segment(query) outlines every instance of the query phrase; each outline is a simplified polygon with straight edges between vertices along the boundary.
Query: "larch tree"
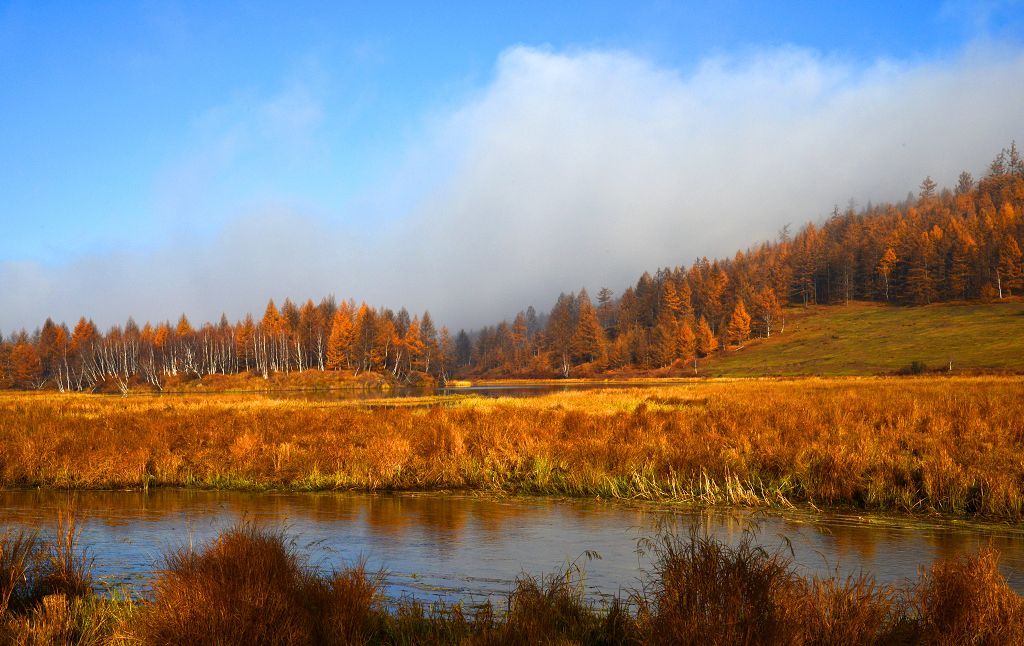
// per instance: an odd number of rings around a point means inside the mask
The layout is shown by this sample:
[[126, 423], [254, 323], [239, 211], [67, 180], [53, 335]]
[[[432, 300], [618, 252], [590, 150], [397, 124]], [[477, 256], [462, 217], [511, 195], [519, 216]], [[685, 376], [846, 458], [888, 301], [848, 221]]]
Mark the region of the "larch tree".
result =
[[649, 351], [651, 362], [654, 367], [663, 367], [672, 364], [678, 356], [678, 324], [668, 310], [662, 310], [657, 317], [654, 327], [650, 333]]
[[441, 379], [442, 383], [446, 383], [450, 378], [456, 362], [456, 345], [452, 338], [448, 329], [446, 326], [442, 326], [438, 339], [438, 354], [436, 359], [437, 373]]
[[28, 389], [37, 389], [43, 386], [43, 365], [35, 346], [23, 337], [14, 346], [11, 353], [11, 359], [14, 387]]
[[883, 278], [885, 300], [890, 301], [890, 279], [897, 262], [897, 257], [894, 250], [890, 245], [885, 251], [878, 263], [876, 267], [876, 271]]
[[356, 375], [361, 371], [373, 369], [371, 356], [376, 335], [377, 318], [373, 310], [364, 302], [355, 313], [353, 325], [352, 359], [351, 368]]
[[737, 303], [730, 318], [727, 328], [727, 339], [730, 344], [736, 346], [741, 346], [750, 336], [751, 317], [747, 311], [742, 298]]
[[577, 319], [571, 342], [571, 351], [574, 359], [581, 362], [588, 363], [596, 362], [604, 357], [606, 343], [604, 331], [596, 312], [585, 289], [582, 289], [577, 298]]
[[610, 331], [614, 330], [617, 324], [617, 304], [613, 298], [614, 294], [612, 290], [606, 287], [602, 287], [598, 293], [598, 298], [597, 313], [599, 321], [606, 331]]
[[682, 310], [682, 302], [674, 283], [671, 279], [666, 279], [662, 281], [659, 303], [659, 314], [664, 313], [674, 322], [678, 320], [681, 316]]
[[928, 231], [922, 231], [915, 239], [916, 243], [911, 246], [912, 252], [907, 261], [909, 268], [905, 281], [905, 298], [918, 305], [929, 304], [935, 299], [935, 285], [932, 272], [935, 262], [935, 250], [933, 240]]
[[575, 298], [573, 294], [566, 294], [562, 293], [559, 297], [549, 315], [545, 335], [549, 350], [552, 354], [556, 369], [561, 373], [563, 377], [568, 377], [572, 366], [572, 342], [575, 330]]
[[12, 349], [11, 345], [5, 342], [1, 333], [0, 336], [0, 389], [9, 388], [13, 386], [13, 368], [11, 364], [11, 355]]
[[938, 184], [928, 175], [920, 184], [919, 199], [923, 201], [933, 199], [935, 196], [935, 192]]
[[375, 333], [372, 342], [372, 347], [370, 351], [371, 361], [376, 371], [384, 371], [391, 370], [393, 374], [397, 374], [401, 351], [401, 338], [398, 334], [394, 319], [384, 314], [378, 317]]
[[694, 357], [696, 352], [696, 336], [688, 321], [683, 321], [677, 326], [676, 349], [676, 357], [687, 362]]
[[717, 350], [719, 345], [718, 340], [710, 326], [705, 318], [701, 316], [698, 321], [698, 326], [696, 332], [696, 339], [695, 344], [697, 354], [702, 357], [706, 357], [712, 354]]
[[308, 299], [299, 310], [299, 321], [296, 347], [300, 353], [300, 360], [304, 368], [317, 368], [321, 370], [325, 368], [324, 361], [325, 347], [327, 339], [325, 339], [324, 322], [321, 318], [321, 310], [313, 303], [312, 299]]
[[331, 370], [340, 370], [344, 368], [351, 368], [350, 357], [354, 334], [354, 325], [350, 306], [343, 302], [337, 309], [333, 318], [327, 348], [326, 369]]
[[418, 362], [422, 359], [426, 346], [422, 338], [420, 321], [418, 317], [413, 317], [408, 326], [402, 339], [402, 347], [407, 365], [408, 372], [415, 370]]
[[423, 364], [423, 372], [431, 374], [431, 365], [438, 356], [439, 347], [438, 332], [429, 311], [424, 311], [420, 321], [420, 333], [424, 344], [424, 348], [422, 360]]
[[998, 296], [1001, 300], [1006, 295], [1012, 295], [1013, 290], [1021, 291], [1022, 277], [1022, 252], [1016, 240], [1011, 237], [1005, 237], [999, 246], [998, 261], [996, 272]]
[[776, 323], [782, 316], [782, 310], [775, 292], [771, 287], [766, 285], [757, 294], [754, 304], [754, 313], [757, 318], [758, 326], [763, 333], [765, 338], [769, 338]]
[[[616, 300], [609, 289], [601, 289], [595, 308], [585, 297], [563, 296], [547, 316], [531, 308], [508, 321], [434, 342], [433, 324], [425, 313], [418, 321], [422, 353], [409, 337], [414, 320], [404, 308], [395, 312], [350, 303], [338, 309], [332, 297], [297, 308], [288, 298], [279, 312], [271, 300], [261, 320], [250, 316], [240, 323], [203, 323], [193, 328], [186, 318], [139, 327], [131, 321], [101, 333], [84, 316], [72, 331], [50, 319], [34, 332], [0, 340], [3, 384], [13, 382], [14, 348], [24, 341], [37, 353], [43, 371], [32, 383], [81, 390], [111, 378], [124, 388], [133, 380], [161, 388], [161, 377], [193, 372], [197, 375], [255, 370], [264, 376], [296, 368], [386, 370], [399, 377], [419, 369], [446, 379], [458, 373], [508, 375], [568, 374], [574, 364], [591, 361], [615, 368], [664, 366], [693, 352], [703, 357], [715, 351], [715, 345], [742, 342], [734, 321], [739, 304], [750, 308], [752, 332], [768, 337], [782, 326], [782, 306], [797, 302], [829, 304], [859, 298], [908, 304], [978, 298], [987, 301], [1024, 292], [1024, 162], [1014, 144], [1002, 151], [980, 180], [964, 172], [953, 191], [941, 190], [929, 179], [904, 201], [835, 211], [823, 224], [807, 224], [793, 235], [785, 227], [777, 238], [719, 260], [698, 259], [689, 267], [659, 268], [653, 275], [646, 272]], [[339, 309], [345, 309], [352, 330], [332, 325]], [[338, 334], [351, 340], [339, 344]]]
[[247, 314], [244, 320], [236, 325], [234, 335], [235, 350], [241, 366], [247, 371], [251, 370], [254, 354], [254, 347], [256, 331], [256, 326], [251, 314]]

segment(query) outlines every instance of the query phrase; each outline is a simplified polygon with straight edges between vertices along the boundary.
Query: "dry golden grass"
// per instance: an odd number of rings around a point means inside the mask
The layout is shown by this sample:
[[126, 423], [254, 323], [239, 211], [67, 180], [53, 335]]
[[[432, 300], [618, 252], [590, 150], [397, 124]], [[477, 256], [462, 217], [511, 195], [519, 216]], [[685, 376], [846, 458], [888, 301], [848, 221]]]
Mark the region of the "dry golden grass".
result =
[[226, 531], [200, 553], [185, 548], [168, 555], [166, 571], [154, 581], [154, 600], [139, 613], [137, 636], [144, 644], [322, 644], [366, 643], [370, 613], [380, 607], [379, 581], [368, 576], [360, 566], [324, 578], [305, 569], [281, 532], [262, 530], [250, 525], [241, 525]]
[[390, 407], [389, 402], [315, 402], [232, 395], [116, 398], [65, 394], [0, 394], [0, 486], [109, 487], [181, 486], [243, 488], [402, 490], [459, 489], [677, 501], [703, 504], [784, 505], [803, 503], [916, 513], [936, 513], [1015, 521], [1024, 520], [1024, 382], [1021, 377], [717, 380], [668, 386], [567, 392], [521, 399], [428, 398], [415, 407]]

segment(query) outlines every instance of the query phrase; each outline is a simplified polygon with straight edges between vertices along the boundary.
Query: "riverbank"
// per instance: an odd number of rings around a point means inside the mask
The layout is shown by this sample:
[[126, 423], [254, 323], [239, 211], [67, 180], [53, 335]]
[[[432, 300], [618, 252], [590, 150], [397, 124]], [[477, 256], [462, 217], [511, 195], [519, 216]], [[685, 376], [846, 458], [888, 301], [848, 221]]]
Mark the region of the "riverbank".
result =
[[381, 577], [359, 564], [324, 574], [309, 567], [283, 532], [239, 524], [194, 551], [187, 547], [167, 554], [163, 571], [149, 584], [153, 593], [143, 600], [126, 595], [100, 596], [94, 593], [90, 562], [78, 543], [73, 518], [64, 517], [53, 539], [8, 531], [0, 539], [0, 640], [15, 643], [124, 644], [204, 643], [373, 644], [523, 644], [546, 643], [607, 644], [804, 644], [1017, 643], [1024, 635], [1024, 599], [1009, 589], [998, 569], [998, 555], [990, 549], [962, 558], [938, 560], [915, 581], [899, 587], [879, 585], [868, 577], [804, 579], [783, 553], [766, 551], [745, 538], [732, 547], [692, 530], [687, 536], [664, 535], [650, 547], [657, 561], [648, 578], [607, 605], [590, 605], [583, 596], [583, 568], [575, 563], [553, 576], [520, 576], [504, 603], [476, 607], [386, 599]]
[[182, 487], [244, 489], [404, 491], [462, 490], [647, 500], [706, 505], [785, 506], [797, 504], [1017, 522], [1024, 517], [1024, 379], [1017, 377], [928, 378], [751, 380], [561, 392], [526, 398], [436, 398], [412, 408], [384, 408], [361, 402], [299, 400], [237, 395], [113, 398], [71, 394], [3, 394], [0, 398], [0, 426], [6, 434], [0, 449], [0, 486], [78, 488]]

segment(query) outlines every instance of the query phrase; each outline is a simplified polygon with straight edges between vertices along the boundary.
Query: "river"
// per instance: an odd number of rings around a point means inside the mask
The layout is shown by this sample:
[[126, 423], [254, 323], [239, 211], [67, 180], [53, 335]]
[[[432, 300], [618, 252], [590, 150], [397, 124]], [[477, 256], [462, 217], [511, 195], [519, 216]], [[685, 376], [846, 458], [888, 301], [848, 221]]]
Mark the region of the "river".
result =
[[[365, 559], [370, 570], [386, 569], [387, 594], [393, 598], [409, 595], [424, 601], [502, 601], [520, 573], [541, 574], [563, 571], [571, 561], [585, 568], [588, 598], [601, 601], [638, 587], [652, 560], [637, 547], [669, 526], [684, 535], [695, 522], [712, 535], [735, 545], [747, 531], [755, 531], [756, 541], [769, 549], [791, 550], [799, 572], [808, 576], [868, 572], [883, 584], [915, 579], [920, 568], [937, 558], [969, 553], [988, 543], [1001, 552], [1003, 569], [1015, 591], [1024, 592], [1024, 531], [1006, 526], [984, 526], [883, 517], [798, 512], [768, 513], [731, 509], [694, 510], [655, 505], [549, 498], [427, 494], [304, 493], [250, 493], [157, 489], [149, 491], [94, 491], [0, 490], [0, 526], [36, 528], [50, 534], [58, 512], [72, 507], [82, 528], [81, 541], [95, 561], [94, 572], [102, 588], [128, 586], [143, 594], [168, 549], [206, 543], [221, 530], [243, 520], [285, 528], [310, 565], [325, 571]], [[587, 558], [587, 551], [596, 552], [601, 558]]]

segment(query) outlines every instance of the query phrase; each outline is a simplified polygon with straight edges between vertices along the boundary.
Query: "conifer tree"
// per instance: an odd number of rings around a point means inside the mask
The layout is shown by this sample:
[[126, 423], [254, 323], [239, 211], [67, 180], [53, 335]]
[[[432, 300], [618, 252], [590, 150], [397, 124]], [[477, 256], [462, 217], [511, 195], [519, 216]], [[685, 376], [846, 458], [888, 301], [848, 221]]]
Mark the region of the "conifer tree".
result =
[[759, 328], [763, 331], [765, 338], [769, 338], [777, 320], [782, 317], [782, 310], [774, 290], [769, 286], [765, 286], [756, 296], [754, 308]]
[[885, 300], [889, 302], [890, 296], [889, 288], [890, 286], [890, 277], [894, 269], [897, 262], [897, 257], [894, 250], [890, 245], [885, 251], [878, 263], [876, 269], [877, 273], [883, 278]]
[[682, 302], [672, 280], [669, 278], [664, 280], [662, 284], [659, 305], [659, 314], [665, 313], [672, 322], [678, 320], [681, 315], [682, 309]]
[[745, 307], [743, 300], [738, 300], [727, 327], [727, 339], [730, 344], [738, 346], [743, 344], [750, 337], [750, 330], [751, 318]]
[[422, 338], [421, 331], [421, 326], [418, 317], [414, 317], [410, 322], [402, 339], [402, 347], [405, 354], [409, 371], [415, 370], [425, 351], [426, 346]]
[[549, 350], [555, 363], [555, 367], [564, 377], [568, 377], [572, 364], [572, 343], [575, 330], [575, 298], [573, 294], [561, 294], [550, 312], [545, 336]]
[[719, 345], [718, 340], [710, 326], [705, 318], [701, 316], [698, 322], [698, 327], [696, 333], [696, 351], [699, 356], [704, 357], [709, 356], [717, 350]]
[[13, 383], [15, 387], [24, 389], [37, 388], [42, 385], [41, 379], [43, 372], [43, 366], [35, 347], [26, 339], [22, 339], [14, 345], [11, 354], [11, 360], [13, 372]]
[[663, 310], [659, 314], [650, 336], [649, 351], [652, 363], [656, 368], [670, 365], [678, 357], [678, 325], [668, 310]]
[[996, 272], [997, 280], [997, 287], [1000, 299], [1012, 294], [1014, 290], [1021, 291], [1022, 277], [1022, 252], [1016, 241], [1011, 237], [1006, 237], [1000, 245], [998, 255], [998, 264]]
[[332, 321], [331, 330], [327, 346], [326, 369], [331, 370], [339, 370], [343, 368], [352, 368], [350, 359], [354, 335], [354, 324], [352, 318], [351, 306], [343, 302], [338, 308]]
[[571, 351], [575, 360], [588, 363], [597, 361], [604, 357], [606, 340], [604, 330], [599, 321], [595, 310], [585, 289], [582, 289], [577, 298], [577, 320], [571, 343]]
[[696, 348], [696, 336], [691, 326], [686, 320], [679, 324], [677, 329], [676, 352], [677, 358], [687, 361], [695, 356]]

